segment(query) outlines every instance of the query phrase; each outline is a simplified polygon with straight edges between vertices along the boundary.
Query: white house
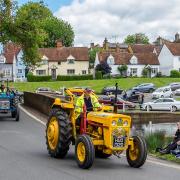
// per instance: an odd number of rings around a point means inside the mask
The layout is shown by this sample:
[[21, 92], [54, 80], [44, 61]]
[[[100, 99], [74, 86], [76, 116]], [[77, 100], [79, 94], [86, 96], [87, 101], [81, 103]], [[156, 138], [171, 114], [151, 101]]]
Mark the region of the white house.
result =
[[111, 68], [111, 75], [119, 75], [120, 73], [118, 69], [119, 66], [123, 65], [127, 65], [128, 69], [127, 70], [127, 75], [130, 76], [134, 76], [141, 77], [143, 69], [146, 68], [149, 70], [149, 77], [154, 77], [159, 71], [159, 62], [157, 57], [155, 53], [138, 53], [130, 54], [132, 53], [127, 53], [119, 52], [121, 53], [115, 52], [102, 52], [97, 55], [96, 54], [95, 66], [96, 68], [96, 65], [103, 62], [107, 62]]
[[158, 57], [160, 65], [160, 71], [162, 74], [163, 75], [169, 76], [170, 75], [170, 71], [172, 70], [176, 70], [180, 71], [180, 43], [165, 43], [162, 48], [160, 53]]

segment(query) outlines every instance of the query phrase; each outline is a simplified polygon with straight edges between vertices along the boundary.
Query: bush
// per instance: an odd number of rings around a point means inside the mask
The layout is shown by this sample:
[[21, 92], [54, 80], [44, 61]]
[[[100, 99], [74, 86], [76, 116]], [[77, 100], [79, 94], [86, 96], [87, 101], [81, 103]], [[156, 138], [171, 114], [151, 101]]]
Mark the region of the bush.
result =
[[103, 79], [111, 79], [111, 75], [109, 74], [104, 74], [103, 77]]
[[176, 70], [171, 70], [170, 75], [170, 77], [176, 78], [180, 77], [180, 72]]
[[95, 74], [95, 79], [102, 79], [102, 72], [100, 71], [96, 71]]
[[51, 80], [51, 76], [36, 76], [29, 74], [27, 76], [27, 81], [30, 82], [37, 82], [46, 81], [50, 81]]
[[93, 75], [74, 75], [70, 76], [64, 75], [58, 75], [57, 77], [57, 81], [67, 81], [82, 80], [92, 80], [93, 79]]
[[161, 72], [157, 72], [156, 77], [162, 77], [162, 73]]
[[164, 141], [166, 141], [165, 138], [165, 132], [163, 131], [157, 131], [151, 134], [147, 135], [146, 135], [145, 139], [146, 139], [148, 150], [149, 152], [153, 152], [155, 151], [157, 147], [162, 147], [164, 146], [166, 142]]

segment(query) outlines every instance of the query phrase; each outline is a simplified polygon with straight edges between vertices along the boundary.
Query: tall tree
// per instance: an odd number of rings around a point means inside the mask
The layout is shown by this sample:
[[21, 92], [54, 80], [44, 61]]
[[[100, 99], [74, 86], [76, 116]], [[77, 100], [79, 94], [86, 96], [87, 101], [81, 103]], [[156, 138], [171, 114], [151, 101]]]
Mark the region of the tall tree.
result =
[[57, 39], [61, 39], [63, 42], [64, 46], [72, 46], [74, 39], [74, 33], [72, 28], [70, 24], [69, 23], [59, 19], [55, 17], [49, 17], [51, 18], [47, 18], [44, 22], [43, 20], [42, 26], [45, 31], [48, 35], [48, 36], [45, 40], [44, 48], [45, 47], [55, 47], [56, 41]]
[[96, 54], [96, 53], [100, 52], [100, 48], [98, 47], [96, 47], [89, 50], [89, 57], [90, 63], [94, 63], [95, 62]]
[[108, 62], [104, 62], [99, 64], [98, 64], [95, 69], [97, 71], [103, 72], [102, 73], [102, 75], [110, 74], [111, 73], [111, 69], [113, 69], [106, 63]]
[[145, 34], [141, 33], [137, 33], [135, 34], [129, 35], [125, 38], [124, 43], [129, 44], [149, 44], [149, 39]]

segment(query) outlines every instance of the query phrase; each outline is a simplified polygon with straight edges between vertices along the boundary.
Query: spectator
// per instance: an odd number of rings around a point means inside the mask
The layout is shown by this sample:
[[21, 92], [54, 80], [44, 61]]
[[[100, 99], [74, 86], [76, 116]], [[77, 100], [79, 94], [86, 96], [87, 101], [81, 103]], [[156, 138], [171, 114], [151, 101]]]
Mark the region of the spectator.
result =
[[169, 154], [169, 153], [177, 148], [177, 146], [180, 146], [180, 122], [178, 122], [177, 125], [177, 130], [174, 137], [173, 141], [165, 148], [164, 149], [160, 148], [157, 148], [156, 151], [161, 153], [162, 154]]

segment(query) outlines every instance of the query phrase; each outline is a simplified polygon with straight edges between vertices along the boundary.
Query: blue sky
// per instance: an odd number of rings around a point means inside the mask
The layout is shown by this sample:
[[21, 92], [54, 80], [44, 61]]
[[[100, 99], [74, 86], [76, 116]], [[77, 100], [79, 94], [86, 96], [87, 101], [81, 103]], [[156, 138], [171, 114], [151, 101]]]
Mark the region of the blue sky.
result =
[[[73, 0], [44, 0], [44, 2], [54, 13], [56, 11], [60, 8], [65, 5], [69, 5], [72, 1]], [[17, 0], [19, 6], [20, 5], [21, 5], [28, 2], [29, 0]], [[31, 0], [31, 1], [35, 2], [39, 2], [39, 0]]]

